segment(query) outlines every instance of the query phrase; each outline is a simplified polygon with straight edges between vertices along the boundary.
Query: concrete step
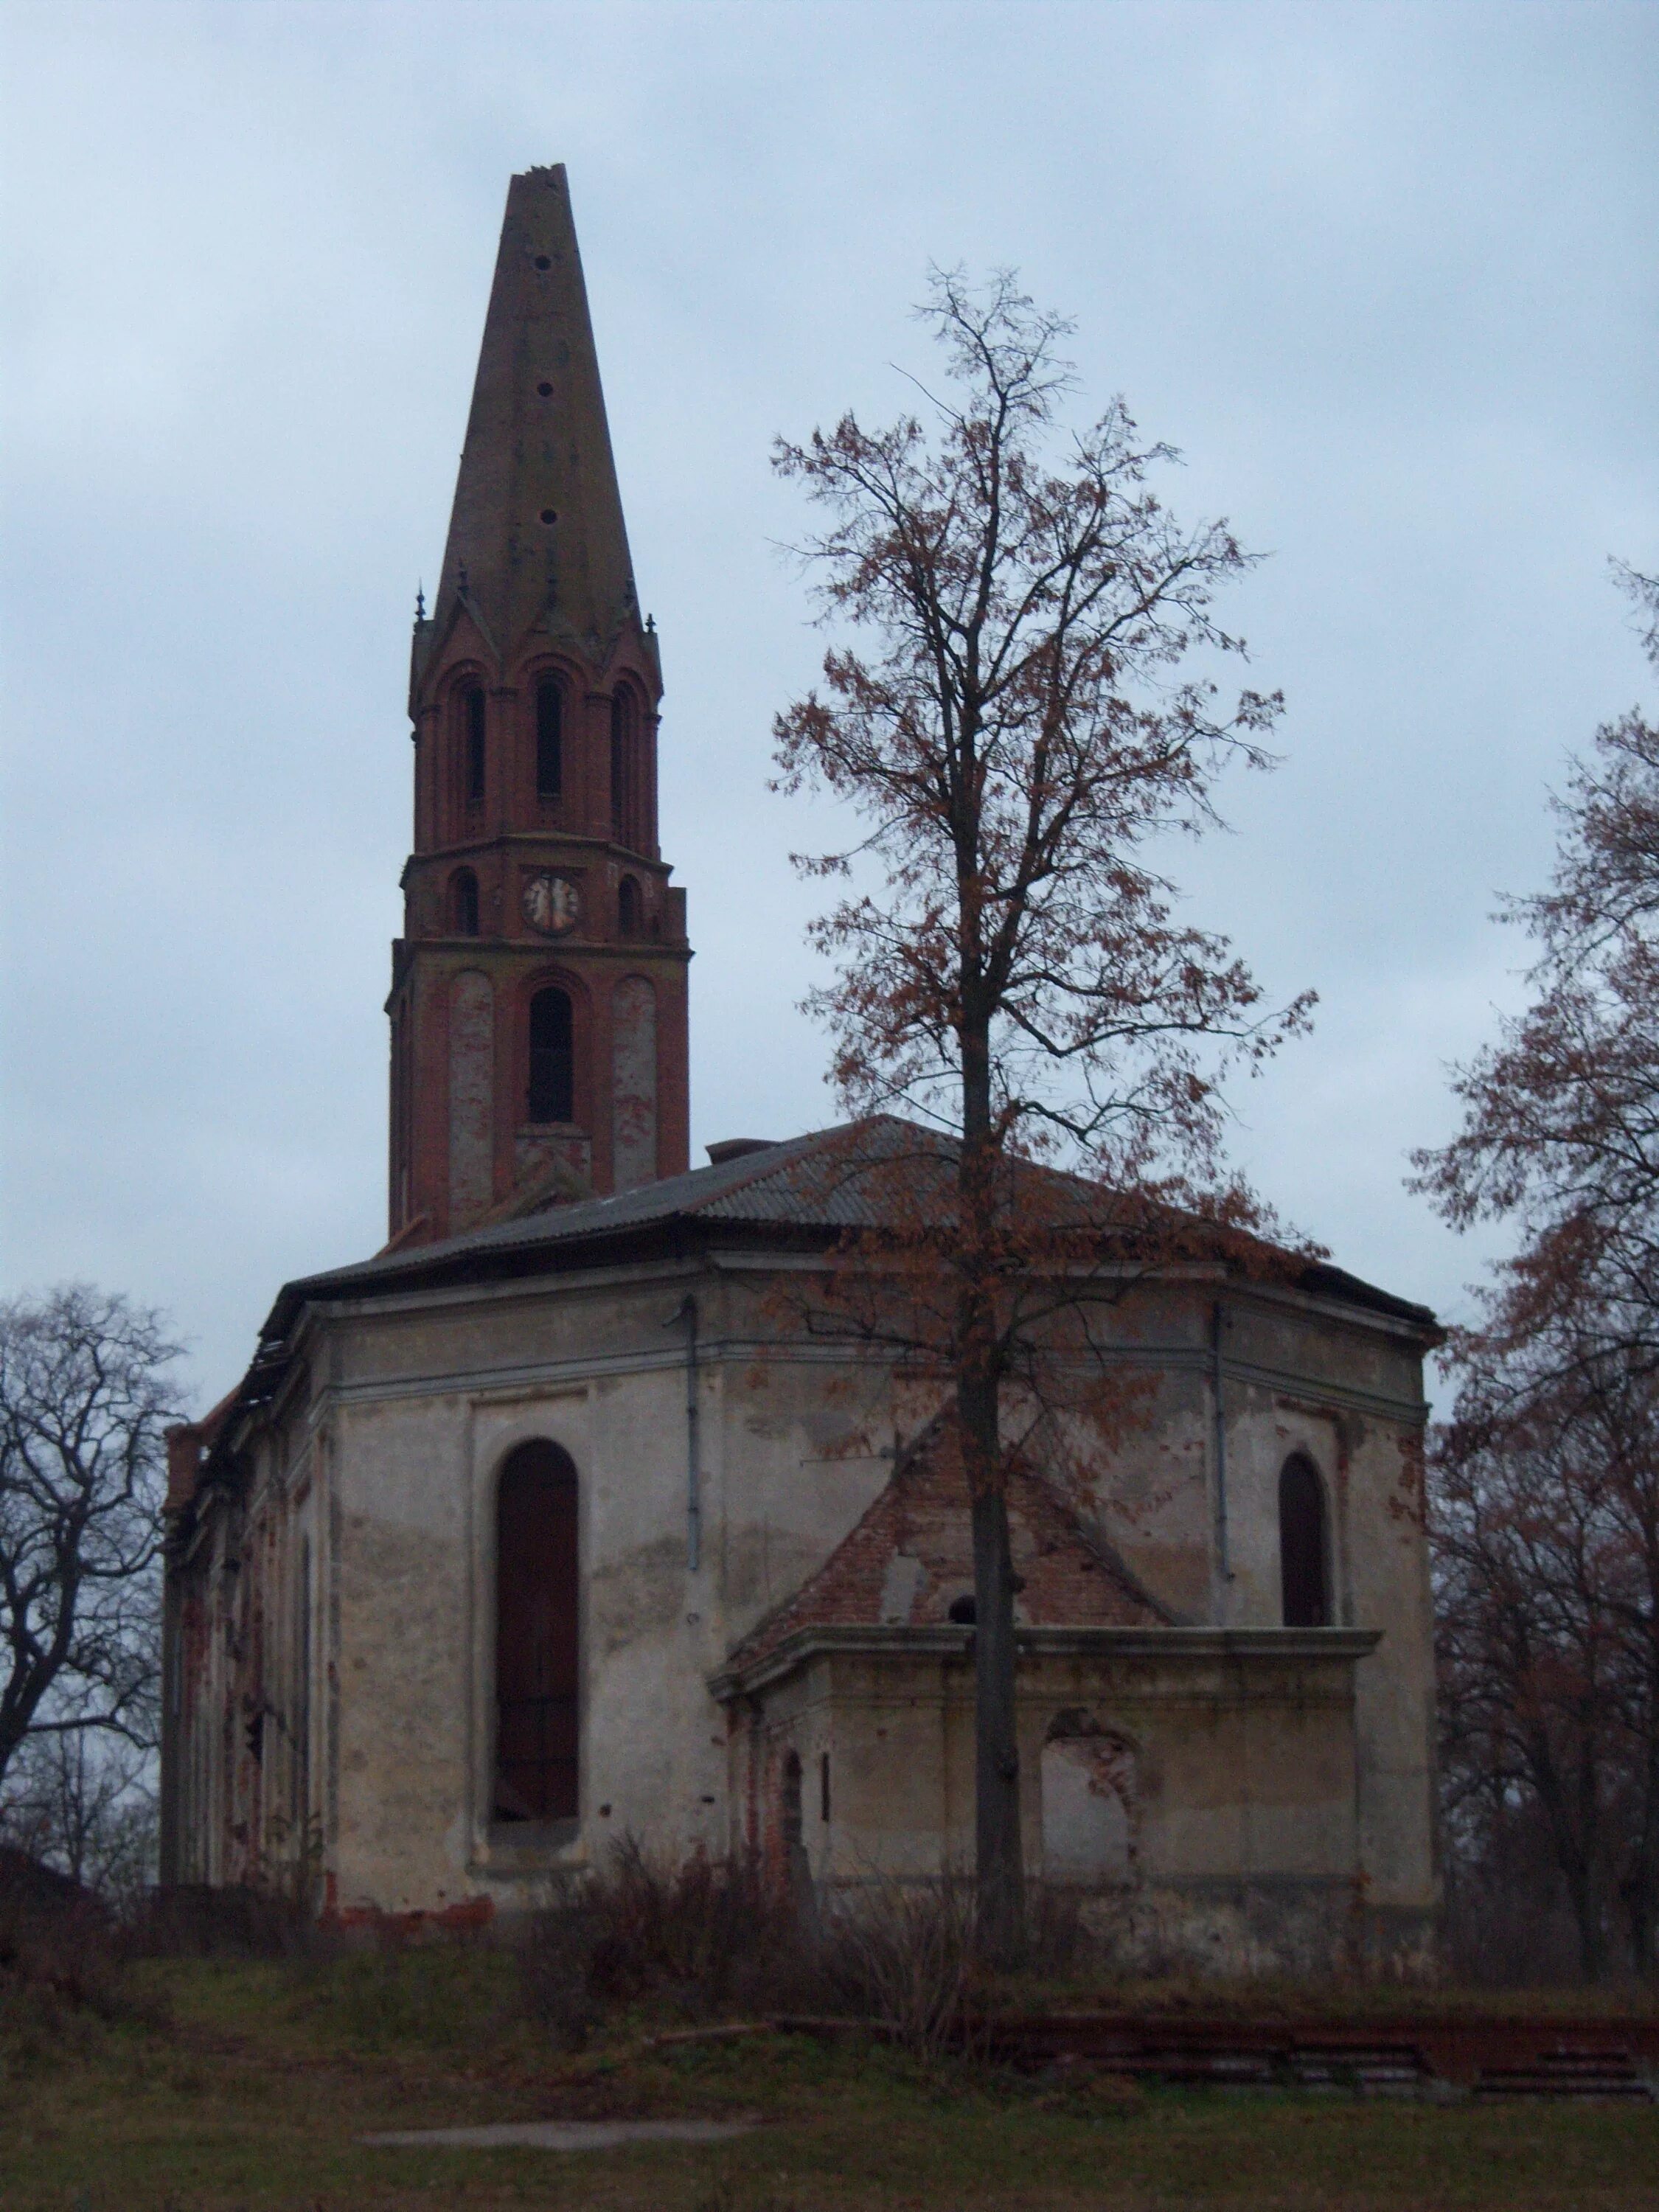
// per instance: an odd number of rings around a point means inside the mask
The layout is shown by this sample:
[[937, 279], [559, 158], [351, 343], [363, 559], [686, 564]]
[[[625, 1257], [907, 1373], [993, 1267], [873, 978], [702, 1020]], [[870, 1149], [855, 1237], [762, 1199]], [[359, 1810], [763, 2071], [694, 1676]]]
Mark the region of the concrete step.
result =
[[1352, 2090], [1368, 2096], [1414, 2096], [1419, 2094], [1426, 2074], [1419, 2051], [1412, 2045], [1320, 2046], [1298, 2044], [1291, 2053], [1290, 2070], [1298, 2084], [1305, 2087]]
[[1653, 2101], [1650, 2086], [1638, 2074], [1632, 2057], [1626, 2052], [1570, 2049], [1544, 2053], [1528, 2065], [1486, 2069], [1478, 2076], [1473, 2094], [1480, 2100], [1523, 2097]]

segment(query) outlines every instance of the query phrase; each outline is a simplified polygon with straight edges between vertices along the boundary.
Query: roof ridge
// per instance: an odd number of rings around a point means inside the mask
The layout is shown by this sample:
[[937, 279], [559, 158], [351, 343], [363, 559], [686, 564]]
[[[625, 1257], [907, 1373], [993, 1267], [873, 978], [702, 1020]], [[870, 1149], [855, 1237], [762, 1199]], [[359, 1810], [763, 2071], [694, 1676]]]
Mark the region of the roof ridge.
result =
[[[848, 1127], [860, 1125], [835, 1125], [793, 1138], [769, 1142], [763, 1150], [741, 1155], [729, 1162], [710, 1162], [707, 1166], [687, 1170], [690, 1176], [714, 1175], [729, 1168], [736, 1171], [719, 1186], [698, 1195], [685, 1211], [698, 1212], [717, 1197], [723, 1198], [765, 1181], [786, 1164], [793, 1164], [809, 1156], [812, 1146]], [[787, 1163], [777, 1156], [788, 1152]]]

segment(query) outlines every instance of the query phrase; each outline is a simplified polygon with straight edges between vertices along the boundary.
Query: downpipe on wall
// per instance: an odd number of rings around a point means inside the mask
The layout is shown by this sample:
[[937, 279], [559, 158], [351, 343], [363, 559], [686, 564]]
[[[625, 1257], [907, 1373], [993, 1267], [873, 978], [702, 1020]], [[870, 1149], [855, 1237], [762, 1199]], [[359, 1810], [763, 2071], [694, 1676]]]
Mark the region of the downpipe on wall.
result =
[[1224, 1357], [1224, 1306], [1218, 1297], [1212, 1305], [1211, 1334], [1213, 1440], [1215, 1477], [1215, 1542], [1224, 1615], [1226, 1612], [1226, 1587], [1233, 1578], [1231, 1567]]
[[664, 1327], [686, 1327], [685, 1401], [687, 1442], [686, 1502], [688, 1572], [696, 1573], [701, 1565], [701, 1528], [702, 1517], [699, 1437], [698, 1346], [698, 1309], [696, 1297], [689, 1292]]

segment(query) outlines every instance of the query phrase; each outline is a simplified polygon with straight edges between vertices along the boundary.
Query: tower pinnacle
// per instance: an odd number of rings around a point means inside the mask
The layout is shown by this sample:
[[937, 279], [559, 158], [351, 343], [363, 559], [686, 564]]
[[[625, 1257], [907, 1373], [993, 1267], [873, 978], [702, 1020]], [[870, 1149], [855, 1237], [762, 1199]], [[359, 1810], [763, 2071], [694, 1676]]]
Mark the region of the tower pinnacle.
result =
[[516, 175], [511, 180], [434, 617], [440, 639], [462, 591], [504, 664], [521, 652], [530, 630], [608, 645], [623, 621], [637, 621], [629, 548], [564, 167], [559, 164]]
[[442, 1237], [525, 1208], [629, 1188], [685, 1168], [688, 1140], [685, 902], [658, 848], [656, 753], [661, 678], [657, 635], [641, 621], [563, 168], [551, 167], [512, 179], [440, 583], [429, 617], [417, 603], [409, 701], [415, 736], [415, 839], [404, 873], [404, 925], [392, 962], [390, 1230], [402, 1242]]

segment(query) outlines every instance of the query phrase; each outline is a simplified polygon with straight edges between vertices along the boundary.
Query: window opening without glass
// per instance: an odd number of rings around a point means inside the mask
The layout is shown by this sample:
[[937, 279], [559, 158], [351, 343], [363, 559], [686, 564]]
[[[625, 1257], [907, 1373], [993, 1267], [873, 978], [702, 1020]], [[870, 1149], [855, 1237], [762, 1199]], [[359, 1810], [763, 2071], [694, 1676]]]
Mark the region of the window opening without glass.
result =
[[1298, 1453], [1286, 1461], [1280, 1473], [1279, 1503], [1283, 1620], [1286, 1627], [1328, 1626], [1330, 1620], [1327, 1568], [1326, 1516], [1323, 1487], [1319, 1474], [1309, 1460]]
[[496, 1751], [492, 1816], [502, 1823], [574, 1820], [579, 1813], [579, 1612], [577, 1482], [570, 1457], [550, 1441], [537, 1440], [519, 1445], [504, 1463], [498, 1488], [496, 1522]]
[[538, 796], [542, 799], [557, 799], [562, 793], [562, 690], [557, 679], [550, 676], [542, 678], [536, 693], [536, 781]]
[[529, 1074], [528, 1120], [532, 1122], [568, 1122], [574, 1121], [573, 1007], [567, 994], [555, 987], [538, 991], [531, 1000], [529, 1020]]

